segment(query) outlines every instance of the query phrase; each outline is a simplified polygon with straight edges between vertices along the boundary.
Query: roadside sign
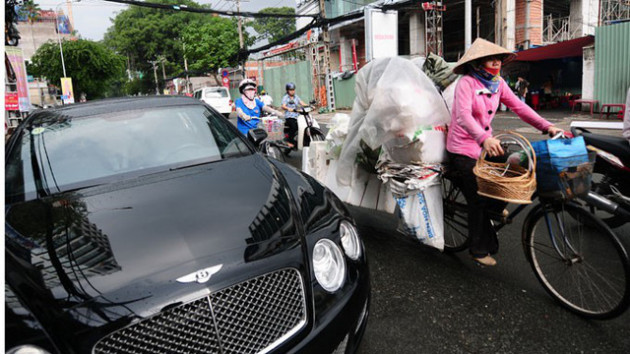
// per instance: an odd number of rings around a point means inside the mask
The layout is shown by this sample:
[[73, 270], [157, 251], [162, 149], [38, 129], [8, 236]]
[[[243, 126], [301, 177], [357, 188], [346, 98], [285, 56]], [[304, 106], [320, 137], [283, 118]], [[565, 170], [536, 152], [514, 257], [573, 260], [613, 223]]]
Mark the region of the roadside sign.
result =
[[8, 111], [12, 111], [19, 110], [19, 102], [18, 93], [16, 92], [6, 92], [5, 95], [5, 110]]
[[227, 70], [222, 70], [222, 77], [226, 78], [227, 76], [228, 78], [229, 72]]
[[71, 104], [75, 103], [74, 96], [73, 92], [72, 79], [68, 77], [63, 77], [62, 79], [61, 77], [62, 99], [64, 104]]
[[227, 77], [223, 77], [222, 82], [222, 83], [224, 87], [228, 87], [229, 89], [229, 78]]

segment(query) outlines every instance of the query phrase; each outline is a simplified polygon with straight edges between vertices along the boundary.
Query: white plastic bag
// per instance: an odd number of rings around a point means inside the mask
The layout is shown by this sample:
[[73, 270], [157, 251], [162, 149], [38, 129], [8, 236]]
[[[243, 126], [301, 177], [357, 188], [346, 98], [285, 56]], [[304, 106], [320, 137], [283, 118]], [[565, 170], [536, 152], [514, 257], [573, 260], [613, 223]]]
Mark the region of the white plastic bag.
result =
[[423, 180], [424, 186], [418, 189], [409, 189], [407, 184], [392, 179], [388, 181], [389, 184], [399, 209], [399, 230], [405, 234], [414, 237], [424, 244], [438, 249], [443, 252], [444, 246], [443, 207], [441, 188], [441, 184], [439, 175], [434, 175]]
[[338, 113], [333, 116], [330, 122], [327, 126], [329, 129], [328, 133], [326, 136], [327, 147], [327, 151], [331, 159], [338, 159], [340, 155], [342, 147], [348, 133], [348, 129], [350, 120], [350, 115], [342, 113]]
[[398, 163], [410, 164], [427, 163], [443, 163], [446, 159], [446, 127], [442, 126], [428, 126], [419, 128], [413, 135], [407, 135], [390, 140], [383, 145], [391, 161]]
[[402, 135], [413, 134], [419, 126], [447, 124], [450, 120], [450, 114], [442, 97], [432, 82], [420, 68], [409, 60], [398, 57], [375, 59], [358, 72], [355, 87], [356, 98], [354, 102], [347, 136], [340, 154], [337, 175], [338, 182], [342, 185], [351, 185], [357, 176], [357, 169], [355, 163], [357, 154], [360, 150], [360, 141], [363, 140], [370, 148], [375, 149], [381, 146], [386, 142]]

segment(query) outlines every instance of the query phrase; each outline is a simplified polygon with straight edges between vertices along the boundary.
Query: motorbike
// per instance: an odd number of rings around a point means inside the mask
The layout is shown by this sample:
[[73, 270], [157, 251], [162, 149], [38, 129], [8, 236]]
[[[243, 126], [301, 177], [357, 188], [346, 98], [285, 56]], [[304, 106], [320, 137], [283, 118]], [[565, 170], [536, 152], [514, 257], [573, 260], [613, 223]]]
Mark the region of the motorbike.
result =
[[[254, 144], [258, 151], [264, 154], [280, 161], [285, 162], [285, 151], [290, 151], [290, 147], [282, 140], [278, 140], [270, 139], [269, 134], [260, 124], [259, 127], [248, 131], [247, 137], [250, 142]], [[266, 112], [262, 112], [264, 117], [275, 117]]]
[[[297, 119], [298, 127], [298, 131], [296, 139], [297, 145], [293, 147], [293, 150], [301, 150], [305, 147], [309, 147], [311, 141], [325, 141], [325, 135], [314, 118], [310, 114], [314, 109], [312, 105], [316, 102], [311, 100], [310, 106], [296, 108], [295, 112], [299, 114]], [[285, 135], [286, 135], [289, 127], [285, 126]], [[285, 153], [288, 157], [290, 150]]]
[[602, 220], [612, 228], [616, 228], [630, 221], [630, 176], [630, 145], [625, 138], [592, 133], [586, 129], [578, 127], [572, 127], [571, 131], [574, 136], [582, 136], [590, 150], [595, 151], [597, 155], [594, 166], [592, 186], [592, 191], [605, 198], [604, 204], [599, 204], [597, 208], [609, 211], [612, 215]]

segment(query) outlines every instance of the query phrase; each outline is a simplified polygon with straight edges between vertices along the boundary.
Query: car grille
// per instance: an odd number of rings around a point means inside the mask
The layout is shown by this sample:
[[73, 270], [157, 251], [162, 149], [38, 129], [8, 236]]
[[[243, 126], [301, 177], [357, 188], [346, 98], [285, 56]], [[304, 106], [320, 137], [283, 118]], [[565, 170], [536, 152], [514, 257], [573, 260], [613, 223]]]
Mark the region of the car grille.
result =
[[271, 350], [305, 326], [306, 322], [306, 307], [304, 290], [300, 273], [295, 269], [285, 269], [254, 278], [222, 290], [200, 299], [165, 311], [115, 332], [100, 340], [93, 349], [93, 354], [187, 353], [263, 353]]

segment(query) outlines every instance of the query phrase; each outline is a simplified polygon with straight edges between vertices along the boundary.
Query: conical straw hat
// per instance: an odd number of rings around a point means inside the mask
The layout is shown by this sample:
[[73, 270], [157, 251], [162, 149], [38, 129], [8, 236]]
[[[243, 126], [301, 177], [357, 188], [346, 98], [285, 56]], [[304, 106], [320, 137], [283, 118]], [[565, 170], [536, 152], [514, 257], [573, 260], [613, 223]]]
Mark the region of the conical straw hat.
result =
[[506, 55], [506, 59], [503, 60], [504, 63], [515, 58], [516, 54], [500, 46], [478, 37], [472, 44], [470, 48], [466, 51], [464, 55], [457, 63], [453, 70], [454, 73], [459, 74], [464, 74], [466, 64], [480, 58], [496, 55]]

